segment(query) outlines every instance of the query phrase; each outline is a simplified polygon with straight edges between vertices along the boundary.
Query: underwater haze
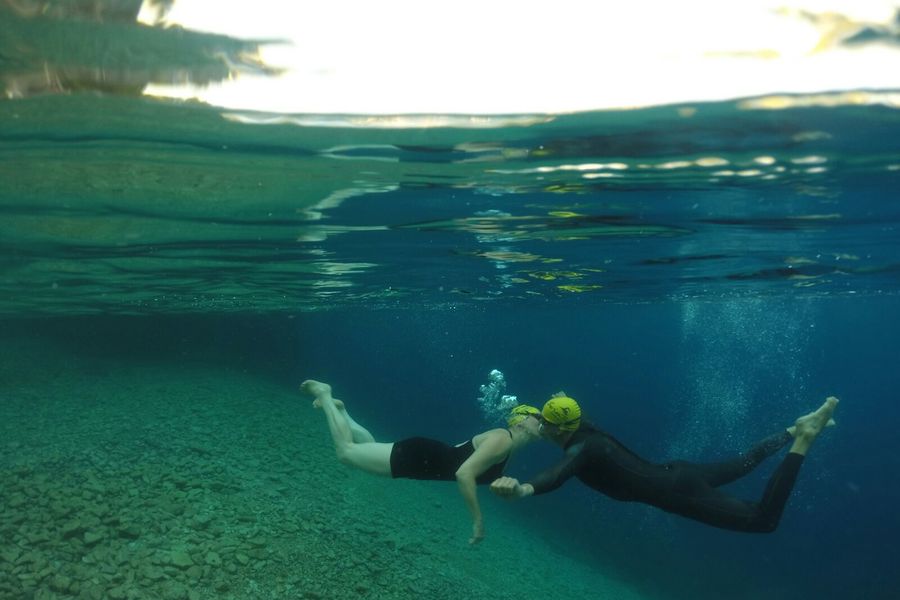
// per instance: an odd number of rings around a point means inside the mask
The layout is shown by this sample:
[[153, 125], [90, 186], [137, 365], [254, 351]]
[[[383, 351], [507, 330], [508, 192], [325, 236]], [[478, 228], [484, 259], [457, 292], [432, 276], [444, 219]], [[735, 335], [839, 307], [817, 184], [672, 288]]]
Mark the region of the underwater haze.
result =
[[[837, 91], [818, 97], [786, 95], [559, 114], [471, 115], [272, 114], [144, 95], [146, 85], [189, 78], [199, 84], [229, 79], [238, 70], [277, 75], [249, 58], [257, 43], [182, 29], [134, 25], [140, 3], [8, 3], [0, 11], [0, 311], [0, 598], [325, 598], [894, 599], [900, 594], [894, 549], [900, 530], [900, 445], [897, 440], [900, 339], [900, 125], [896, 90]], [[471, 522], [454, 483], [382, 479], [350, 470], [336, 459], [324, 417], [297, 390], [304, 378], [324, 380], [380, 442], [421, 435], [456, 443], [499, 423], [477, 399], [493, 368], [503, 372], [509, 394], [538, 407], [559, 389], [576, 398], [590, 420], [651, 461], [727, 459], [837, 395], [837, 426], [822, 433], [805, 462], [777, 532], [761, 535], [718, 530], [647, 506], [614, 501], [574, 480], [552, 493], [509, 504], [480, 488], [487, 537], [477, 547], [467, 545]], [[559, 458], [559, 448], [541, 442], [512, 457], [505, 473], [524, 481]], [[727, 489], [741, 498], [759, 499], [778, 457]]]

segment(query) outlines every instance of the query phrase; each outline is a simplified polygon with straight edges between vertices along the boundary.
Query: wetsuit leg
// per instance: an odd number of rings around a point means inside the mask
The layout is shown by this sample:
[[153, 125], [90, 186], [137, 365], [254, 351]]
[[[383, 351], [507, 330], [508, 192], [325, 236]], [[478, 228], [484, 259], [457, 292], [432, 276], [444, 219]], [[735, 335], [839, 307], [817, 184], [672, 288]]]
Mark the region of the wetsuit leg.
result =
[[766, 459], [783, 448], [792, 441], [792, 437], [786, 430], [779, 433], [772, 435], [757, 443], [745, 453], [728, 461], [704, 464], [688, 463], [677, 463], [681, 465], [690, 465], [711, 487], [718, 487], [732, 482], [748, 474]]
[[776, 529], [801, 467], [804, 457], [795, 453], [788, 453], [769, 481], [762, 498], [758, 503], [737, 499], [713, 487], [696, 471], [688, 464], [678, 466], [674, 487], [659, 506], [665, 510], [720, 528], [747, 532], [768, 533]]

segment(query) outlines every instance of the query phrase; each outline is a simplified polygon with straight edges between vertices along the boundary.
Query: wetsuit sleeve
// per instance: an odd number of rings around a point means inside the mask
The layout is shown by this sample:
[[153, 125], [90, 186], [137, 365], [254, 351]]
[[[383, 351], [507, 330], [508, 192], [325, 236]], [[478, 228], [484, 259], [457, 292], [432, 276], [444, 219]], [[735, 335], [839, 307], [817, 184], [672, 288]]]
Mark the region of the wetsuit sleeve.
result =
[[568, 455], [561, 461], [554, 466], [541, 472], [530, 481], [528, 483], [534, 487], [534, 495], [546, 493], [555, 490], [565, 483], [571, 477], [576, 474], [583, 461], [584, 452], [581, 449], [573, 454]]

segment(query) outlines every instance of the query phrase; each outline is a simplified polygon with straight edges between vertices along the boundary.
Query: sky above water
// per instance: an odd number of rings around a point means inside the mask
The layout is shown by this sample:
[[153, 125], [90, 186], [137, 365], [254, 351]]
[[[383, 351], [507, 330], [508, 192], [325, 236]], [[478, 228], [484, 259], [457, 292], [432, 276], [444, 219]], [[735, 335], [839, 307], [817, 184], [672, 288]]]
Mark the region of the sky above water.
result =
[[[294, 3], [266, 0], [249, 3], [223, 3], [212, 0], [179, 0], [163, 15], [148, 1], [141, 12], [140, 21], [263, 41], [257, 60], [282, 70], [278, 76], [245, 73], [213, 85], [152, 85], [146, 94], [200, 99], [217, 106], [284, 113], [520, 113], [577, 111], [727, 99], [776, 93], [815, 93], [839, 90], [900, 88], [897, 5], [886, 0], [755, 0], [741, 3], [700, 0], [676, 3], [645, 0], [627, 3], [545, 2], [481, 2], [425, 3], [402, 0], [375, 3], [346, 0]], [[843, 98], [843, 103], [898, 103], [896, 96], [855, 96]]]

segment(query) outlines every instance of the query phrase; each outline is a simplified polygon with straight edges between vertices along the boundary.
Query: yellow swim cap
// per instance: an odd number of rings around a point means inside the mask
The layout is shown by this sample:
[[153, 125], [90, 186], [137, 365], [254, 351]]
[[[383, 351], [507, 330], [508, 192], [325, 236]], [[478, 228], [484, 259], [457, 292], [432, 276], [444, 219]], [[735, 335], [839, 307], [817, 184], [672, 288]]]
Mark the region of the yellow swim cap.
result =
[[540, 410], [535, 407], [527, 405], [518, 405], [511, 410], [507, 423], [511, 427], [525, 420], [527, 417], [531, 416], [540, 417]]
[[548, 422], [555, 425], [560, 429], [564, 431], [575, 431], [580, 426], [581, 410], [575, 399], [565, 396], [556, 396], [547, 401], [544, 406], [542, 412], [543, 419]]

